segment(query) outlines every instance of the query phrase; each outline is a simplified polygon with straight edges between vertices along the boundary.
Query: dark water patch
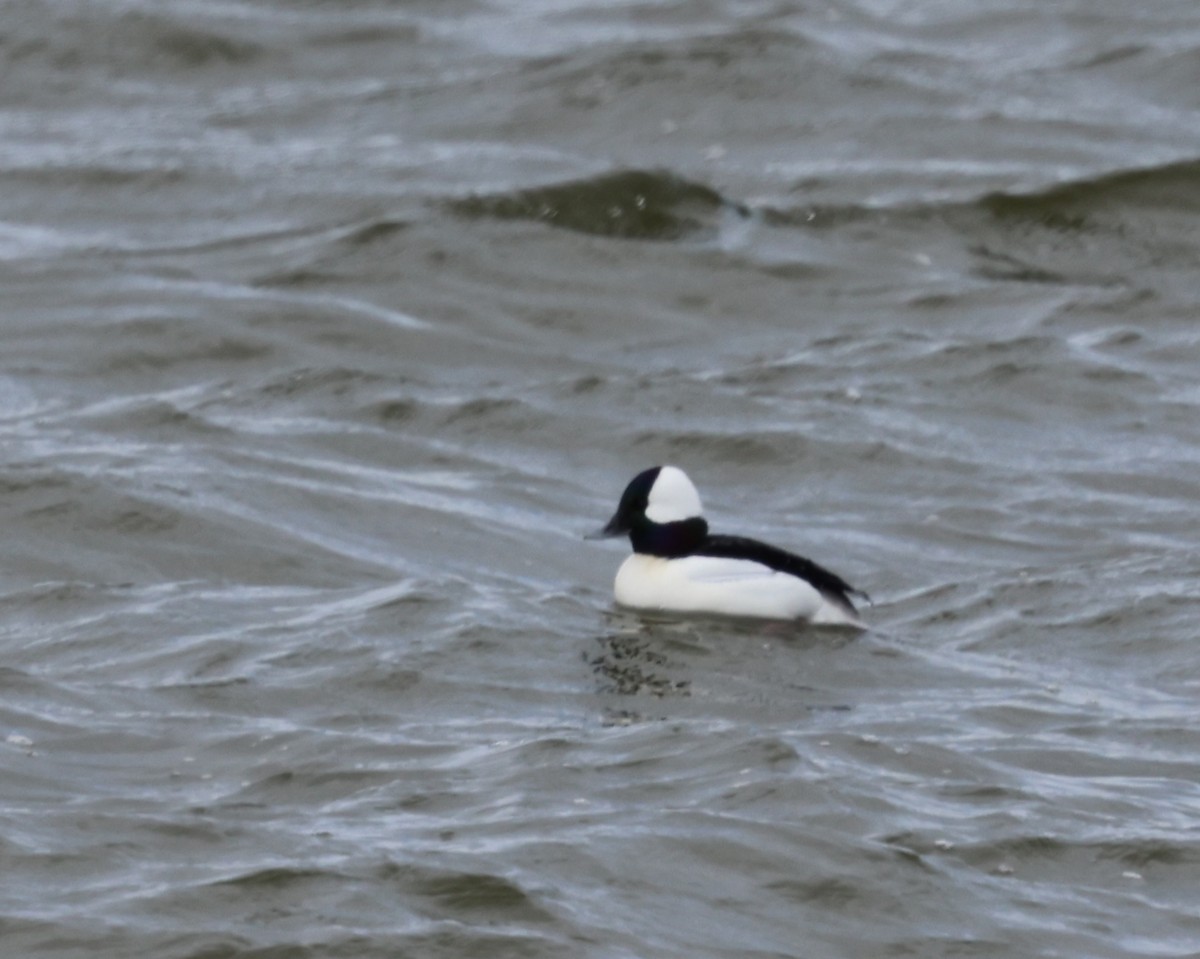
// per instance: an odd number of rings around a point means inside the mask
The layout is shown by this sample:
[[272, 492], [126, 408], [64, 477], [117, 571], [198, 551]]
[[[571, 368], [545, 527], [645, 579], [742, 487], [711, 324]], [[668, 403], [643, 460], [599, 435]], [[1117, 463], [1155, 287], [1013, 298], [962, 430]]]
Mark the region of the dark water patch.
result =
[[844, 878], [830, 877], [811, 880], [782, 880], [770, 883], [766, 888], [773, 892], [805, 904], [815, 904], [833, 909], [842, 910], [865, 899], [873, 899], [871, 890], [863, 889], [857, 882]]
[[947, 220], [972, 234], [971, 250], [978, 260], [978, 274], [989, 279], [1056, 285], [1078, 284], [1101, 288], [1117, 285], [1142, 287], [1148, 278], [1138, 270], [1165, 270], [1194, 256], [1194, 219], [1200, 211], [1200, 161], [1189, 160], [1143, 169], [1122, 170], [1059, 184], [1029, 193], [993, 192], [972, 207], [987, 218], [973, 223], [972, 210], [947, 211]]
[[954, 799], [961, 799], [973, 804], [992, 807], [1011, 807], [1032, 801], [1037, 797], [1031, 792], [992, 783], [961, 783], [947, 785], [939, 789], [939, 794]]
[[1116, 171], [1095, 177], [1066, 182], [1043, 190], [1024, 194], [1001, 192], [989, 194], [980, 201], [980, 207], [999, 221], [1032, 222], [1050, 229], [1070, 233], [1085, 229], [1122, 208], [1142, 209], [1148, 218], [1152, 213], [1200, 213], [1200, 160], [1185, 160], [1153, 167]]
[[289, 266], [281, 269], [277, 266], [253, 279], [253, 285], [260, 288], [303, 289], [347, 283], [355, 280], [389, 275], [411, 254], [408, 245], [411, 222], [387, 216], [373, 218], [352, 227], [320, 231], [314, 242], [304, 244], [298, 249], [288, 251]]
[[1002, 336], [934, 345], [925, 358], [935, 367], [955, 370], [958, 374], [974, 377], [992, 372], [1000, 375], [1020, 371], [1035, 372], [1046, 365], [1066, 360], [1064, 346], [1058, 338], [1051, 336], [1027, 334], [1012, 336]]
[[[552, 925], [556, 920], [511, 880], [491, 873], [454, 872], [389, 863], [380, 868], [365, 868], [349, 860], [334, 868], [310, 866], [300, 861], [247, 871], [188, 889], [183, 887], [143, 900], [138, 910], [200, 929], [218, 917], [231, 934], [251, 935], [259, 947], [243, 950], [239, 945], [228, 955], [239, 958], [260, 956], [367, 957], [405, 955], [543, 955], [534, 927]], [[441, 931], [431, 938], [444, 941], [448, 949], [428, 948], [430, 922]], [[480, 938], [488, 940], [488, 949], [477, 953], [471, 943]], [[311, 921], [315, 918], [324, 932], [317, 932]], [[308, 946], [302, 947], [294, 940], [300, 935]]]
[[[969, 411], [987, 405], [998, 417], [1039, 427], [1028, 440], [1045, 444], [1061, 418], [1047, 415], [1048, 408], [1070, 409], [1073, 415], [1098, 421], [1110, 414], [1133, 414], [1139, 402], [1154, 400], [1161, 392], [1161, 382], [1147, 373], [1140, 352], [1125, 356], [1108, 346], [1090, 344], [1075, 336], [1051, 332], [1058, 323], [1056, 315], [1036, 325], [1038, 332], [1000, 333], [963, 339], [952, 337], [907, 345], [904, 356], [894, 353], [890, 366], [907, 371], [907, 378], [893, 380], [886, 384], [876, 381], [867, 399], [872, 405], [887, 392], [915, 383], [931, 389], [971, 392]], [[956, 418], [948, 413], [946, 422]]]
[[114, 191], [138, 195], [141, 200], [148, 193], [175, 188], [188, 177], [186, 171], [171, 167], [148, 167], [132, 162], [127, 166], [120, 166], [109, 160], [84, 163], [59, 162], [53, 165], [21, 166], [5, 171], [6, 179], [27, 184], [32, 187], [47, 187], [60, 190], [69, 189], [86, 192], [96, 189], [112, 197]]
[[1193, 867], [1200, 862], [1200, 850], [1195, 843], [1181, 842], [1173, 842], [1148, 840], [1101, 843], [1094, 847], [1100, 859], [1112, 859], [1131, 867], [1141, 869], [1158, 866], [1176, 867], [1181, 866]]
[[295, 805], [300, 806], [311, 805], [315, 806], [346, 801], [391, 782], [395, 779], [395, 773], [388, 770], [356, 769], [329, 769], [325, 763], [317, 763], [304, 768], [286, 769], [268, 773], [240, 789], [228, 801], [260, 803], [269, 806]]
[[425, 897], [435, 905], [439, 915], [470, 917], [474, 921], [485, 919], [492, 921], [549, 921], [552, 917], [542, 908], [518, 885], [502, 876], [484, 873], [454, 873], [409, 880], [405, 885], [418, 895]]
[[[735, 27], [725, 23], [724, 28], [661, 39], [638, 37], [615, 44], [599, 44], [566, 56], [549, 56], [527, 61], [522, 70], [522, 93], [544, 112], [572, 115], [600, 114], [593, 122], [631, 125], [643, 135], [650, 131], [642, 125], [646, 119], [661, 116], [666, 104], [686, 103], [693, 90], [706, 89], [706, 104], [713, 115], [738, 120], [734, 112], [740, 104], [755, 103], [759, 109], [771, 110], [778, 98], [793, 95], [796, 89], [804, 89], [808, 101], [830, 87], [845, 83], [844, 72], [829, 68], [817, 44], [797, 32], [746, 25]], [[687, 120], [653, 131], [659, 136], [677, 134]], [[646, 7], [635, 7], [630, 10], [637, 22], [649, 19]], [[676, 19], [678, 12], [672, 5], [659, 12], [666, 19]], [[525, 112], [520, 113], [523, 122], [533, 119]]]
[[[1130, 500], [1130, 504], [1147, 505], [1146, 500], [1162, 500], [1166, 506], [1173, 506], [1181, 502], [1200, 502], [1200, 479], [1192, 475], [1178, 476], [1156, 475], [1122, 469], [1109, 469], [1102, 473], [1069, 471], [1060, 474], [1078, 488]], [[1160, 575], [1163, 570], [1153, 569], [1152, 574]]]
[[1194, 844], [1186, 841], [1174, 842], [1153, 838], [1131, 838], [1115, 841], [1093, 841], [1056, 835], [1043, 834], [1013, 836], [980, 843], [960, 844], [945, 840], [933, 842], [912, 837], [912, 845], [928, 857], [957, 859], [976, 869], [1000, 875], [1037, 876], [1043, 881], [1058, 879], [1072, 884], [1084, 882], [1095, 885], [1116, 880], [1140, 881], [1146, 878], [1189, 877], [1200, 858]]
[[223, 224], [223, 228], [213, 234], [206, 231], [194, 236], [183, 235], [171, 242], [140, 245], [135, 248], [138, 261], [155, 264], [166, 278], [194, 278], [196, 272], [181, 267], [159, 266], [163, 261], [187, 262], [183, 257], [211, 255], [214, 262], [225, 262], [225, 258], [235, 262], [240, 262], [264, 251], [285, 255], [297, 249], [324, 242], [329, 235], [339, 233], [342, 227], [323, 222], [281, 226], [273, 222], [261, 223], [251, 221], [234, 225]]
[[[257, 378], [243, 377], [207, 391], [205, 396], [191, 404], [197, 413], [220, 423], [223, 428], [256, 431], [261, 417], [268, 417], [284, 431], [317, 432], [338, 432], [348, 420], [362, 424], [372, 431], [380, 425], [398, 427], [421, 418], [434, 419], [434, 405], [425, 399], [407, 395], [408, 391], [401, 385], [408, 379], [360, 367], [303, 365], [274, 371]], [[314, 350], [311, 359], [319, 359], [319, 351]], [[348, 432], [343, 439], [352, 442]]]
[[831, 272], [827, 266], [801, 262], [773, 262], [756, 266], [762, 274], [777, 280], [798, 283], [813, 282], [822, 278], [829, 276]]
[[350, 247], [362, 247], [384, 242], [389, 242], [400, 238], [411, 226], [410, 222], [386, 217], [374, 220], [353, 230], [342, 238], [340, 242]]
[[367, 673], [361, 673], [352, 678], [351, 682], [354, 687], [367, 690], [372, 693], [380, 693], [385, 696], [409, 694], [422, 680], [421, 670], [385, 665], [372, 669]]
[[8, 506], [9, 526], [20, 539], [20, 547], [12, 552], [21, 557], [21, 574], [33, 581], [156, 582], [247, 576], [249, 582], [262, 582], [258, 577], [271, 571], [285, 581], [293, 580], [315, 560], [320, 565], [333, 559], [325, 550], [268, 516], [254, 518], [242, 507], [222, 495], [192, 495], [187, 477], [179, 476], [170, 484], [145, 485], [128, 475], [107, 475], [100, 471], [95, 478], [79, 476], [68, 490], [30, 491]]
[[[38, 466], [9, 466], [0, 473], [0, 495], [7, 498], [18, 495], [33, 494], [42, 494], [55, 489], [69, 488], [78, 479], [72, 474], [64, 471]], [[6, 505], [10, 505], [12, 500], [6, 498]]]
[[1139, 91], [1144, 101], [1155, 105], [1176, 104], [1183, 108], [1195, 109], [1199, 102], [1195, 91], [1200, 88], [1200, 45], [1191, 29], [1186, 29], [1166, 43], [1153, 42], [1139, 43], [1121, 41], [1125, 38], [1104, 37], [1100, 51], [1090, 56], [1084, 56], [1074, 69], [1092, 72], [1110, 84], [1117, 80], [1121, 85]]
[[[534, 89], [541, 85], [574, 94], [569, 101], [575, 106], [594, 106], [608, 99], [608, 88], [618, 91], [684, 81], [703, 83], [705, 75], [744, 86], [749, 69], [767, 59], [818, 70], [811, 55], [816, 45], [795, 32], [746, 26], [659, 43], [645, 41], [606, 46], [574, 56], [550, 56], [527, 61], [521, 71], [532, 80]], [[631, 8], [630, 14], [636, 22], [676, 19], [678, 10], [642, 6]]]
[[599, 43], [572, 50], [571, 54], [528, 61], [518, 89], [519, 108], [504, 118], [549, 144], [573, 143], [583, 156], [613, 155], [613, 143], [637, 144], [636, 148], [616, 155], [669, 158], [683, 169], [700, 162], [736, 177], [761, 168], [763, 156], [787, 166], [806, 154], [805, 146], [831, 137], [818, 151], [835, 148], [840, 114], [861, 112], [868, 116], [910, 105], [904, 101], [914, 97], [924, 102], [942, 95], [929, 83], [913, 85], [902, 71], [865, 64], [862, 50], [850, 57], [838, 41], [826, 46], [824, 30], [789, 29], [788, 16], [728, 16], [729, 4], [715, 3], [693, 17], [681, 15], [679, 4], [667, 4], [648, 17], [646, 4], [632, 8], [639, 22], [657, 15], [676, 24], [674, 31], [658, 27], [644, 36], [624, 25], [619, 42]]
[[588, 374], [572, 379], [567, 387], [569, 393], [576, 396], [590, 394], [602, 389], [610, 383], [609, 378], [596, 374]]
[[493, 419], [499, 416], [504, 418], [526, 406], [522, 401], [507, 397], [481, 397], [468, 400], [455, 405], [444, 417], [444, 422], [448, 424]]
[[214, 882], [213, 887], [231, 887], [253, 891], [258, 890], [283, 891], [312, 882], [338, 878], [337, 875], [326, 870], [286, 867], [282, 866], [262, 869]]
[[[1200, 161], [1188, 159], [1145, 168], [1124, 169], [1068, 180], [1039, 189], [991, 191], [971, 200], [903, 201], [892, 205], [816, 202], [793, 206], [766, 204], [755, 207], [755, 214], [770, 228], [842, 235], [857, 228], [921, 247], [935, 245], [940, 237], [959, 235], [974, 260], [974, 274], [985, 279], [1057, 286], [1077, 284], [1090, 287], [1143, 286], [1133, 271], [1146, 268], [1163, 269], [1180, 265], [1194, 255], [1193, 223], [1200, 206]], [[796, 189], [811, 192], [815, 184], [799, 184]]]
[[425, 407], [418, 400], [407, 398], [394, 398], [376, 402], [362, 411], [368, 418], [375, 419], [385, 425], [396, 426], [413, 421], [419, 416]]
[[999, 858], [1022, 861], [1033, 859], [1061, 859], [1072, 846], [1055, 836], [1043, 835], [1020, 836], [994, 841], [983, 846], [960, 852], [974, 861], [989, 861]]
[[533, 432], [542, 429], [555, 419], [554, 414], [534, 404], [515, 397], [488, 396], [468, 399], [439, 409], [437, 418], [440, 428], [471, 436], [484, 432], [497, 436], [504, 435], [512, 439], [529, 436]]
[[272, 354], [275, 346], [266, 340], [232, 329], [233, 324], [218, 323], [208, 324], [185, 317], [146, 317], [112, 324], [92, 345], [87, 362], [89, 369], [100, 375], [123, 375], [164, 372], [203, 364], [221, 366], [262, 360]]
[[640, 433], [632, 437], [630, 445], [635, 448], [649, 448], [658, 453], [677, 457], [686, 456], [690, 462], [734, 462], [745, 465], [758, 464], [763, 465], [789, 462], [802, 455], [807, 444], [804, 438], [791, 431], [781, 431], [776, 435], [755, 435], [677, 430], [669, 432], [654, 430]]
[[301, 368], [273, 378], [258, 388], [261, 395], [272, 398], [299, 398], [311, 395], [338, 398], [353, 394], [364, 387], [372, 386], [386, 381], [384, 377], [363, 370], [343, 367]]
[[[373, 23], [343, 28], [336, 27], [311, 37], [308, 41], [310, 45], [323, 49], [333, 46], [344, 45], [354, 47], [366, 45], [382, 44], [390, 46], [398, 44], [409, 45], [420, 42], [426, 35], [417, 24], [381, 21]], [[412, 9], [406, 5], [405, 10]]]
[[[812, 203], [795, 206], [780, 206], [764, 205], [756, 207], [755, 211], [765, 225], [774, 227], [822, 231], [842, 228], [866, 222], [884, 223], [905, 211], [893, 209], [886, 210], [853, 204]], [[814, 183], [796, 185], [793, 192], [804, 192], [811, 189]]]
[[581, 951], [595, 941], [589, 937], [571, 936], [568, 942], [557, 942], [553, 936], [544, 937], [517, 930], [507, 932], [501, 929], [491, 930], [485, 922], [476, 925], [467, 925], [460, 929], [404, 936], [386, 935], [360, 942], [355, 949], [378, 947], [378, 951], [369, 953], [348, 949], [344, 951], [333, 950], [320, 955], [336, 959], [393, 959], [397, 956], [411, 956], [423, 959], [579, 959]]
[[143, 440], [153, 436], [171, 442], [180, 442], [184, 437], [215, 436], [229, 433], [227, 429], [210, 421], [195, 411], [181, 408], [176, 402], [151, 396], [113, 402], [103, 402], [80, 412], [75, 421], [100, 432], [129, 436], [137, 436]]
[[57, 500], [29, 510], [25, 515], [28, 520], [51, 524], [64, 520], [74, 531], [106, 531], [129, 534], [155, 534], [175, 529], [182, 520], [183, 510], [162, 503], [109, 489], [96, 485], [88, 491], [82, 502], [76, 498]]
[[[713, 377], [713, 382], [738, 388], [749, 395], [767, 397], [820, 396], [843, 405], [882, 401], [887, 391], [873, 371], [886, 354], [889, 368], [901, 368], [913, 377], [930, 376], [928, 383], [972, 382], [980, 377], [1008, 378], [1020, 373], [1039, 373], [1049, 368], [1086, 367], [1086, 362], [1074, 357], [1059, 335], [991, 329], [983, 335], [967, 337], [927, 335], [899, 329], [882, 340], [867, 343], [852, 337], [825, 337], [807, 344], [795, 355], [780, 359], [766, 354]], [[847, 384], [846, 367], [867, 373], [874, 388], [866, 396], [855, 386]], [[830, 366], [837, 364], [843, 372], [830, 377]]]
[[[1063, 285], [1073, 281], [1066, 272], [1052, 270], [1019, 255], [996, 248], [986, 244], [977, 244], [970, 247], [970, 252], [976, 256], [979, 261], [975, 272], [984, 279], [1053, 285]], [[1098, 285], [1107, 285], [1106, 278], [1093, 275], [1088, 282]]]
[[121, 46], [131, 45], [147, 52], [150, 64], [162, 60], [167, 67], [193, 69], [209, 67], [222, 67], [252, 62], [263, 55], [264, 47], [240, 38], [165, 21], [142, 14], [133, 14], [124, 19], [115, 42]]
[[173, 529], [179, 524], [179, 515], [176, 511], [168, 510], [156, 505], [149, 507], [145, 506], [122, 510], [113, 519], [109, 526], [117, 534], [149, 534], [162, 533]]
[[16, 52], [17, 57], [39, 57], [61, 71], [100, 66], [116, 75], [148, 72], [221, 68], [252, 63], [263, 56], [265, 49], [252, 40], [155, 14], [137, 11], [106, 18], [100, 9], [84, 14], [71, 14], [53, 19], [53, 28], [43, 37], [28, 37]]
[[1148, 45], [1136, 43], [1116, 43], [1109, 47], [1089, 54], [1077, 62], [1071, 65], [1071, 69], [1086, 71], [1121, 63], [1127, 60], [1140, 59], [1155, 52]]
[[138, 954], [152, 955], [158, 959], [313, 959], [312, 952], [300, 945], [263, 948], [256, 947], [253, 939], [220, 931], [155, 931], [136, 924], [122, 922], [109, 917], [78, 915], [84, 910], [76, 910], [77, 915], [59, 920], [0, 916], [0, 935], [16, 957], [51, 956], [55, 959], [125, 959]]
[[262, 289], [302, 290], [327, 286], [345, 278], [336, 271], [315, 265], [289, 268], [281, 270], [274, 270], [253, 279], [252, 285]]
[[746, 209], [727, 200], [714, 189], [664, 171], [625, 170], [588, 178], [508, 193], [473, 196], [448, 202], [449, 210], [460, 216], [473, 219], [524, 220], [587, 234], [626, 239], [667, 241], [716, 230], [720, 214], [728, 209], [747, 216]]

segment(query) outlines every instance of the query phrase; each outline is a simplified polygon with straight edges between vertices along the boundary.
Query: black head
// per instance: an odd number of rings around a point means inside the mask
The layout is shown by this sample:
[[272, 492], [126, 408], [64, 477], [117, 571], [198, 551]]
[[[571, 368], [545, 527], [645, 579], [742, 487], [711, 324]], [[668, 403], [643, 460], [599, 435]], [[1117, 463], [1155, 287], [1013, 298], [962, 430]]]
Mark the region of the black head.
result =
[[630, 481], [622, 495], [615, 513], [606, 525], [587, 538], [604, 538], [628, 535], [635, 552], [667, 557], [687, 555], [703, 541], [707, 534], [707, 523], [702, 517], [699, 497], [690, 481], [680, 469], [669, 466], [656, 466], [641, 472]]
[[651, 491], [662, 467], [656, 466], [643, 471], [633, 478], [626, 487], [621, 497], [616, 511], [605, 526], [587, 537], [595, 539], [616, 537], [629, 533], [637, 521], [644, 519]]

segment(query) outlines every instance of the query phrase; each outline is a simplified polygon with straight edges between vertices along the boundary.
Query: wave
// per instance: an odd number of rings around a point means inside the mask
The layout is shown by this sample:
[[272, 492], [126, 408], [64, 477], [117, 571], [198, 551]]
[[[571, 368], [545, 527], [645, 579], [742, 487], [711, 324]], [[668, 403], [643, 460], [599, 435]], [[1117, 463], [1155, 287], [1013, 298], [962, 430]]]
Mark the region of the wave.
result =
[[621, 170], [600, 175], [508, 192], [474, 195], [448, 202], [450, 211], [465, 218], [533, 221], [581, 233], [629, 239], [668, 241], [716, 230], [721, 216], [733, 210], [737, 215], [749, 215], [746, 206], [729, 200], [713, 188], [664, 171]]
[[1032, 219], [1067, 230], [1083, 228], [1088, 221], [1089, 214], [1109, 211], [1114, 207], [1140, 207], [1195, 212], [1200, 210], [1200, 159], [1187, 159], [1150, 167], [1118, 170], [1068, 181], [1031, 192], [994, 191], [982, 197], [976, 205], [995, 217], [1003, 219]]
[[900, 237], [903, 244], [938, 244], [947, 237], [964, 244], [973, 261], [972, 272], [981, 279], [1052, 285], [1076, 285], [1094, 288], [1144, 288], [1151, 271], [1184, 269], [1194, 263], [1194, 223], [1200, 208], [1200, 159], [1188, 158], [1150, 166], [1109, 170], [1025, 189], [1016, 187], [978, 193], [970, 197], [918, 199], [887, 206], [849, 202], [768, 206], [754, 211], [758, 220], [771, 228], [815, 233], [858, 227]]
[[1110, 244], [1113, 262], [1127, 261], [1135, 267], [1175, 262], [1192, 256], [1192, 221], [1200, 206], [1200, 159], [1186, 159], [1149, 167], [1113, 170], [1027, 190], [993, 190], [964, 199], [939, 198], [884, 208], [862, 203], [804, 204], [790, 207], [763, 202], [752, 205], [705, 184], [669, 172], [629, 169], [510, 191], [474, 195], [445, 202], [446, 208], [459, 217], [534, 222], [583, 234], [613, 238], [658, 241], [719, 237], [727, 234], [733, 223], [750, 223], [781, 230], [824, 231], [866, 222], [891, 230], [941, 233], [948, 230], [966, 236], [977, 274], [986, 278], [1036, 283], [1076, 282], [1094, 286], [1112, 286], [1114, 275], [1096, 273], [1093, 242]]
[[[0, 47], [0, 61], [12, 64], [32, 64], [41, 62], [53, 68], [68, 71], [97, 66], [120, 74], [179, 69], [217, 68], [248, 63], [260, 59], [268, 51], [256, 41], [231, 35], [228, 31], [203, 28], [167, 16], [136, 11], [112, 15], [102, 10], [90, 10], [66, 15], [51, 13], [43, 19], [35, 15], [19, 26], [6, 48]], [[26, 7], [25, 14], [33, 13], [33, 7]]]
[[1151, 166], [1110, 170], [1026, 189], [993, 190], [965, 199], [942, 199], [906, 202], [893, 206], [851, 203], [814, 203], [791, 206], [766, 206], [755, 211], [769, 226], [799, 226], [820, 229], [867, 221], [895, 222], [898, 217], [925, 218], [975, 211], [1003, 221], [1033, 221], [1066, 231], [1086, 228], [1092, 214], [1111, 213], [1125, 207], [1194, 212], [1200, 209], [1200, 159], [1188, 158]]

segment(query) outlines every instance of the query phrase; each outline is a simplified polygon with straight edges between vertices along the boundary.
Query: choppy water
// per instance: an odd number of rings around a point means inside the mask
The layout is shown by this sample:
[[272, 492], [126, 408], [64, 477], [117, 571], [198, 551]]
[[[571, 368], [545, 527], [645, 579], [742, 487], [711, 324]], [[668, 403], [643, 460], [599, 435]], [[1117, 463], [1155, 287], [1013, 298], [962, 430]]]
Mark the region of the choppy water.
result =
[[[1200, 785], [1197, 502], [1200, 497], [1200, 14], [1194, 4], [732, 0], [469, 0], [412, 2], [28, 0], [5, 4], [0, 29], [0, 497], [5, 529], [0, 606], [0, 956], [58, 959], [308, 959], [312, 957], [1179, 957], [1200, 955]], [[611, 579], [624, 549], [581, 542], [637, 470], [667, 460], [690, 470], [718, 529], [764, 537], [819, 559], [874, 595], [869, 634], [641, 618], [611, 609]]]

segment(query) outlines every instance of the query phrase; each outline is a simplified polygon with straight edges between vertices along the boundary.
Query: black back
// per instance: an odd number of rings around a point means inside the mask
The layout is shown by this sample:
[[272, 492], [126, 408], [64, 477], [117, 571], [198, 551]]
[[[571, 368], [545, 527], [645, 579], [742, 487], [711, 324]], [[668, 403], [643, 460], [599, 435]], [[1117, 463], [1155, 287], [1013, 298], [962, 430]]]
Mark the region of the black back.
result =
[[691, 550], [689, 554], [753, 561], [779, 572], [795, 576], [808, 582], [828, 599], [852, 613], [857, 613], [850, 596], [857, 596], [867, 600], [866, 594], [856, 589], [832, 572], [804, 557], [748, 537], [715, 534], [707, 536], [699, 545]]

